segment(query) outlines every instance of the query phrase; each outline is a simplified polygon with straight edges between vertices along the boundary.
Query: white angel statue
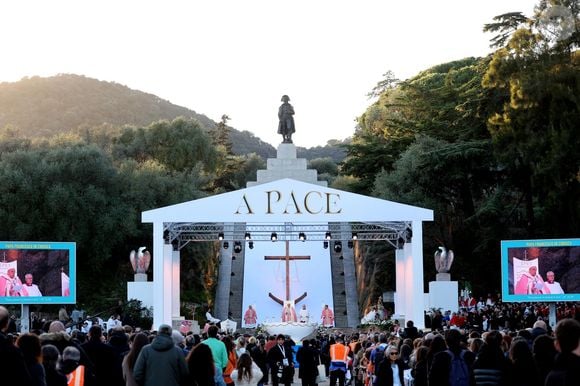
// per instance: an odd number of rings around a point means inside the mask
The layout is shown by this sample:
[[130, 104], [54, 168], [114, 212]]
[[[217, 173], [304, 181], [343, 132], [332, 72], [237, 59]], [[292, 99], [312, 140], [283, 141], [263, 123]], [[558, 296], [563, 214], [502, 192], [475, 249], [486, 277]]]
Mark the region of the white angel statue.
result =
[[133, 250], [130, 254], [130, 261], [135, 274], [142, 273], [146, 273], [149, 267], [151, 261], [151, 257], [150, 253], [146, 249], [146, 247], [140, 247], [137, 252]]
[[447, 250], [444, 246], [440, 246], [434, 255], [435, 262], [435, 266], [438, 273], [448, 273], [453, 262], [454, 254], [452, 250]]

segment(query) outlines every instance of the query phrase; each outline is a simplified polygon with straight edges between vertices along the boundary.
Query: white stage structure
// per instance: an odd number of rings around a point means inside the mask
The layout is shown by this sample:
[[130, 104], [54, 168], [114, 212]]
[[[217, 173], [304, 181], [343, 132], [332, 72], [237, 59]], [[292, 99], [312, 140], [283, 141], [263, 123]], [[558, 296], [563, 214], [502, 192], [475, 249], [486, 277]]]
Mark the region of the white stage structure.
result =
[[[359, 240], [380, 240], [390, 242], [396, 249], [396, 282], [395, 313], [397, 317], [415, 321], [416, 327], [423, 328], [424, 322], [423, 221], [433, 221], [433, 211], [426, 209], [329, 188], [321, 181], [312, 183], [312, 176], [308, 177], [309, 182], [288, 178], [274, 179], [271, 172], [265, 178], [271, 182], [261, 183], [248, 183], [248, 188], [143, 212], [141, 221], [153, 224], [154, 327], [181, 318], [179, 308], [180, 304], [179, 275], [180, 248], [191, 241], [228, 241], [232, 250], [235, 242], [246, 243], [248, 235], [254, 243], [266, 242], [271, 243], [272, 233], [276, 234], [277, 242], [299, 241], [302, 233], [307, 235], [308, 241], [325, 241], [330, 236], [332, 240], [340, 240], [345, 244]], [[293, 144], [281, 144], [278, 149], [278, 158], [268, 160], [269, 169], [272, 164], [288, 165], [301, 160], [295, 158], [296, 151]], [[286, 174], [301, 178], [297, 170], [290, 170]], [[221, 295], [219, 289], [216, 297], [228, 296], [229, 292]], [[311, 309], [311, 315], [317, 317], [316, 311]], [[354, 315], [354, 320], [360, 320], [360, 315]], [[217, 315], [221, 320], [226, 317]]]

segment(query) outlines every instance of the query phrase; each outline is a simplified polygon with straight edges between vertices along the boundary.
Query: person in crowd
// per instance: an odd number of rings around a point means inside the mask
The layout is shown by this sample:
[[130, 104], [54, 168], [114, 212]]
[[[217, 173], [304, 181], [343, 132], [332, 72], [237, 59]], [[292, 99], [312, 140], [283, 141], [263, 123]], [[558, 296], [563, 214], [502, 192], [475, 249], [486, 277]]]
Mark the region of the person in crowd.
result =
[[26, 333], [20, 335], [16, 341], [16, 345], [21, 351], [29, 373], [32, 378], [31, 386], [46, 386], [45, 373], [44, 368], [41, 363], [42, 361], [42, 354], [40, 341], [37, 335]]
[[0, 305], [0, 374], [2, 374], [2, 383], [8, 385], [14, 385], [31, 384], [32, 380], [30, 375], [22, 353], [20, 349], [14, 346], [12, 338], [8, 337], [7, 332], [10, 319], [10, 312], [4, 307]]
[[330, 360], [329, 372], [330, 376], [330, 386], [335, 386], [337, 382], [339, 386], [344, 386], [345, 383], [346, 373], [348, 370], [349, 354], [350, 350], [349, 350], [348, 346], [344, 345], [344, 340], [342, 336], [337, 336], [335, 339], [335, 343], [331, 345], [329, 350]]
[[42, 364], [45, 372], [46, 386], [67, 386], [67, 380], [66, 376], [57, 369], [57, 365], [59, 361], [60, 354], [57, 348], [53, 345], [48, 344], [41, 347], [42, 356]]
[[318, 356], [314, 348], [312, 348], [308, 339], [305, 339], [302, 346], [298, 350], [296, 354], [296, 361], [299, 363], [298, 376], [302, 381], [302, 386], [316, 386], [316, 378], [318, 374], [318, 370], [317, 367], [319, 362], [318, 360]]
[[173, 330], [172, 332], [172, 336], [171, 336], [175, 346], [181, 351], [185, 358], [186, 355], [187, 357], [187, 351], [185, 345], [185, 338], [183, 334], [179, 331], [177, 330]]
[[568, 386], [577, 385], [580, 378], [580, 321], [568, 318], [558, 322], [555, 329], [556, 342], [555, 343], [556, 348], [559, 352], [556, 357], [553, 370], [548, 375], [546, 379], [545, 386]]
[[205, 314], [205, 316], [208, 322], [209, 323], [217, 326], [220, 327], [221, 321], [221, 320], [215, 317], [211, 314], [211, 308], [208, 308]]
[[443, 325], [444, 321], [443, 320], [443, 316], [440, 310], [436, 310], [434, 313], [431, 323], [431, 330], [434, 331], [439, 331], [443, 330]]
[[484, 343], [483, 339], [479, 338], [471, 338], [468, 342], [468, 348], [476, 357]]
[[58, 316], [58, 320], [64, 325], [68, 323], [71, 319], [66, 309], [67, 308], [63, 306], [59, 309]]
[[84, 366], [84, 372], [91, 374], [86, 377], [89, 385], [93, 381], [94, 375], [94, 369], [91, 361], [79, 342], [72, 338], [65, 330], [64, 324], [60, 320], [56, 320], [49, 323], [48, 332], [46, 333], [42, 333], [39, 337], [42, 345], [51, 344], [57, 347], [61, 355], [66, 347], [74, 347], [80, 352], [80, 364]]
[[231, 376], [236, 386], [257, 386], [263, 376], [261, 369], [254, 363], [249, 353], [245, 352], [240, 355], [237, 362], [236, 369], [233, 370]]
[[240, 355], [248, 351], [246, 347], [247, 345], [246, 339], [244, 336], [241, 336], [237, 338], [235, 344], [235, 349], [237, 357], [239, 358]]
[[135, 365], [137, 358], [143, 347], [149, 344], [149, 340], [147, 336], [143, 333], [138, 333], [131, 336], [129, 352], [124, 356], [122, 363], [122, 370], [123, 378], [125, 382], [125, 386], [138, 386], [138, 385], [133, 375], [133, 369]]
[[116, 327], [122, 327], [122, 323], [118, 314], [114, 314], [110, 316], [111, 317], [107, 320], [106, 329], [107, 331], [111, 331], [110, 330], [115, 328]]
[[262, 379], [258, 382], [258, 386], [261, 386], [268, 383], [268, 375], [267, 356], [267, 352], [265, 348], [266, 343], [265, 339], [261, 338], [263, 339], [259, 339], [257, 345], [250, 350], [250, 354], [254, 362], [261, 370], [263, 375]]
[[452, 367], [451, 365], [453, 360], [459, 360], [465, 365], [463, 376], [465, 381], [470, 384], [474, 384], [473, 371], [473, 364], [476, 356], [471, 352], [462, 348], [462, 336], [458, 329], [451, 329], [446, 332], [445, 340], [448, 350], [442, 351], [436, 354], [433, 358], [433, 362], [430, 369], [429, 380], [429, 385], [443, 385], [448, 384]]
[[509, 353], [509, 358], [512, 364], [512, 369], [511, 376], [513, 386], [543, 386], [538, 376], [534, 365], [533, 356], [527, 340], [518, 336], [512, 341]]
[[115, 386], [124, 384], [122, 373], [121, 361], [117, 359], [120, 357], [112, 346], [103, 342], [103, 337], [102, 328], [98, 325], [92, 325], [89, 331], [88, 341], [80, 345], [88, 356], [92, 364], [96, 381], [98, 385], [106, 385]]
[[115, 377], [119, 385], [124, 385], [123, 380], [123, 376], [122, 363], [124, 358], [130, 349], [127, 332], [126, 334], [124, 327], [115, 327], [110, 333], [107, 344], [112, 347], [115, 354], [115, 366], [113, 370], [117, 373]]
[[429, 349], [425, 346], [421, 346], [417, 348], [415, 356], [415, 363], [412, 370], [411, 374], [414, 380], [414, 386], [428, 386], [428, 375], [429, 369], [427, 365], [427, 357]]
[[277, 386], [282, 383], [286, 386], [290, 386], [292, 382], [294, 374], [294, 368], [292, 348], [286, 341], [285, 336], [281, 334], [279, 334], [276, 339], [276, 345], [274, 346], [268, 351], [267, 358], [270, 367], [273, 386]]
[[404, 343], [400, 346], [399, 351], [399, 359], [404, 362], [407, 368], [410, 368], [409, 361], [410, 363], [410, 358], [412, 351], [411, 347], [408, 343]]
[[554, 344], [554, 339], [548, 335], [540, 335], [533, 341], [532, 351], [535, 365], [541, 385], [544, 385], [548, 373], [552, 370], [557, 351]]
[[33, 284], [33, 276], [31, 273], [27, 273], [26, 275], [25, 273], [25, 282], [23, 286], [22, 285], [21, 294], [23, 296], [30, 296], [32, 297], [43, 296], [38, 286], [39, 285]]
[[221, 370], [215, 364], [211, 350], [209, 346], [204, 344], [199, 344], [194, 347], [187, 357], [186, 361], [189, 372], [190, 382], [188, 383], [198, 386], [216, 386], [216, 376], [219, 370], [219, 378], [221, 379], [221, 383], [225, 385]]
[[378, 368], [375, 386], [385, 386], [404, 385], [404, 371], [409, 367], [400, 359], [399, 352], [396, 346], [391, 345], [386, 348], [384, 360], [380, 363]]
[[93, 384], [91, 381], [87, 382], [89, 377], [85, 370], [85, 366], [80, 363], [81, 355], [80, 350], [73, 346], [68, 346], [63, 350], [60, 370], [67, 376], [67, 384], [71, 386], [83, 386]]
[[484, 334], [484, 345], [482, 346], [474, 363], [474, 374], [476, 385], [511, 385], [510, 381], [511, 365], [509, 360], [505, 356], [501, 348], [503, 337], [499, 331], [494, 330]]
[[251, 351], [256, 347], [258, 343], [258, 339], [254, 336], [250, 336], [249, 334], [244, 334], [244, 338], [246, 341], [247, 342], [245, 348], [247, 353], [248, 352], [251, 356]]
[[419, 333], [417, 328], [414, 326], [414, 322], [412, 320], [408, 320], [404, 329], [404, 337], [413, 340], [419, 337]]
[[233, 386], [234, 382], [231, 376], [232, 372], [236, 369], [237, 363], [236, 344], [232, 340], [230, 336], [225, 336], [222, 340], [225, 345], [227, 351], [228, 361], [225, 369], [223, 373], [224, 380], [227, 386]]
[[536, 320], [538, 321], [534, 322], [533, 327], [530, 333], [531, 342], [529, 342], [531, 347], [531, 344], [538, 336], [548, 334], [546, 322], [542, 320]]
[[186, 380], [188, 375], [188, 371], [182, 351], [175, 346], [171, 337], [172, 329], [170, 325], [162, 324], [159, 327], [157, 336], [153, 339], [152, 343], [142, 348], [134, 368], [134, 377], [139, 385], [148, 386], [178, 386], [183, 384]]
[[427, 356], [427, 365], [429, 369], [431, 368], [434, 358], [438, 353], [446, 350], [447, 346], [445, 342], [445, 338], [439, 334], [433, 335], [433, 337], [429, 346], [429, 350]]
[[208, 336], [202, 343], [208, 345], [211, 350], [215, 364], [222, 372], [225, 370], [228, 363], [228, 353], [225, 344], [217, 338], [218, 332], [218, 327], [214, 325], [209, 327], [207, 332]]

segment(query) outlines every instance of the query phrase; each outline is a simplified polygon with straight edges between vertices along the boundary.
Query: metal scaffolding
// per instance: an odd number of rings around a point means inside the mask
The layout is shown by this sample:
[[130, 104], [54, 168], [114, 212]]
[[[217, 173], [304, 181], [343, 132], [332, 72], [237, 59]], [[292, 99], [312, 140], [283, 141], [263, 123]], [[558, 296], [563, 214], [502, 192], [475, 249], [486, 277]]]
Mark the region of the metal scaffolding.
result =
[[254, 242], [289, 241], [353, 241], [357, 240], [366, 241], [384, 240], [397, 247], [403, 242], [411, 239], [411, 222], [403, 221], [399, 222], [374, 222], [370, 223], [362, 222], [338, 223], [272, 223], [268, 224], [262, 223], [166, 223], [164, 229], [164, 236], [167, 242], [172, 243], [177, 249], [181, 249], [190, 242], [225, 241], [250, 241]]

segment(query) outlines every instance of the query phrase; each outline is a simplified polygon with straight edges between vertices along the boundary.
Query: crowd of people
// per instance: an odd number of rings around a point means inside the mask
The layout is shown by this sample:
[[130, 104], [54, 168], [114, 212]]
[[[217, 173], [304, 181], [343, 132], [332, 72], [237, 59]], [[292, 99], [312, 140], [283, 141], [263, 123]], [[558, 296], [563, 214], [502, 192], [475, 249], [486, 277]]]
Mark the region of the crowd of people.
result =
[[[503, 305], [498, 302], [472, 311], [468, 305], [459, 315], [441, 315], [441, 325], [437, 324], [438, 314], [431, 315], [431, 328], [420, 332], [410, 320], [403, 327], [395, 322], [389, 331], [351, 330], [348, 335], [335, 328], [327, 333], [298, 343], [283, 335], [221, 334], [217, 325], [211, 325], [204, 334], [182, 333], [166, 325], [159, 326], [156, 331], [145, 331], [122, 324], [104, 331], [99, 324], [93, 324], [86, 333], [78, 329], [68, 331], [60, 320], [51, 321], [46, 329], [11, 336], [7, 332], [10, 321], [9, 311], [0, 305], [0, 370], [3, 384], [50, 386], [54, 385], [161, 386], [184, 385], [209, 386], [291, 386], [297, 376], [303, 386], [314, 386], [328, 378], [330, 386], [453, 385], [504, 385], [527, 386], [577, 385], [580, 375], [580, 314], [573, 305], [561, 307], [562, 319], [553, 331], [545, 321], [545, 305]], [[462, 313], [478, 313], [494, 315], [498, 312], [506, 314], [504, 323], [476, 324], [468, 317], [461, 323]]]

